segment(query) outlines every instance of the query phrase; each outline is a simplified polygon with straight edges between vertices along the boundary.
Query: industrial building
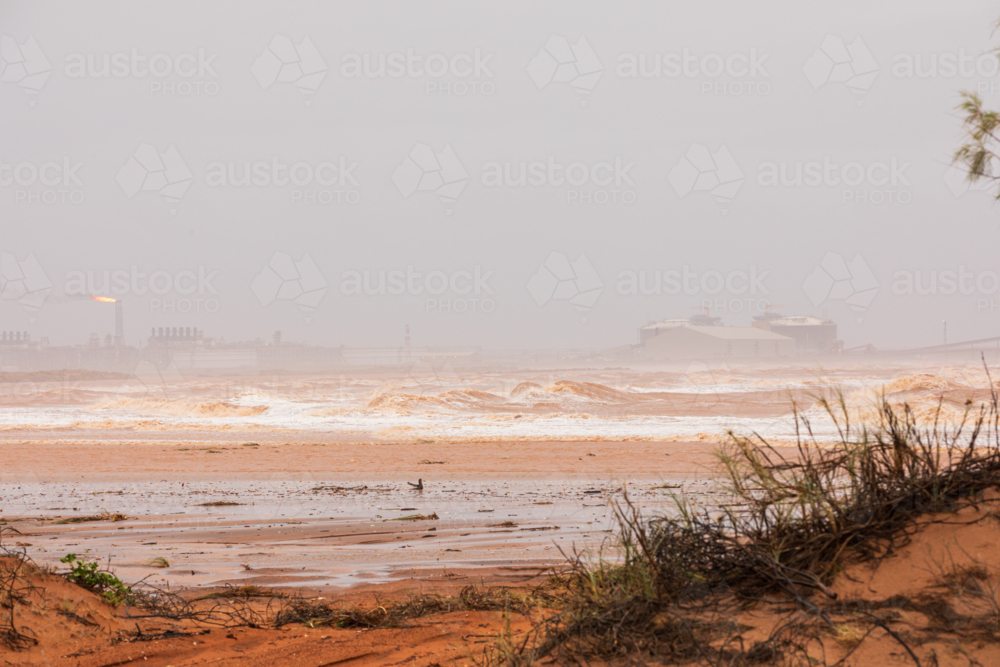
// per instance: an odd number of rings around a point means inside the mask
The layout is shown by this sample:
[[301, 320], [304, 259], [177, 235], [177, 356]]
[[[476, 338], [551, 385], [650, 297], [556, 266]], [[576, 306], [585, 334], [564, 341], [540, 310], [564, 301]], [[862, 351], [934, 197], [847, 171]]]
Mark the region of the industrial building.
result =
[[45, 338], [33, 340], [27, 332], [0, 332], [0, 372], [24, 372], [62, 370], [89, 370], [134, 373], [139, 366], [178, 374], [183, 377], [237, 375], [254, 375], [264, 373], [310, 373], [327, 371], [366, 370], [393, 368], [408, 368], [418, 363], [431, 369], [474, 367], [484, 362], [479, 347], [417, 347], [367, 348], [328, 347], [282, 341], [281, 332], [275, 332], [271, 339], [227, 343], [224, 339], [207, 337], [202, 329], [190, 327], [154, 327], [143, 347], [125, 346], [122, 309], [119, 304], [116, 308], [116, 333], [102, 338], [94, 332], [86, 344], [71, 346], [50, 346]]
[[[50, 346], [45, 338], [33, 339], [25, 332], [19, 332], [21, 336], [0, 341], [0, 372], [19, 372], [87, 369], [92, 370], [129, 372], [139, 363], [139, 350], [133, 347], [115, 344], [109, 335], [103, 343], [96, 334], [92, 335], [86, 344], [73, 346]], [[14, 335], [13, 331], [3, 335]]]
[[642, 345], [648, 340], [656, 336], [665, 331], [679, 327], [695, 326], [712, 327], [722, 326], [722, 322], [721, 318], [711, 316], [707, 309], [705, 314], [696, 314], [688, 318], [682, 319], [671, 319], [658, 322], [650, 322], [639, 329], [639, 344]]
[[833, 321], [809, 316], [783, 316], [777, 313], [767, 312], [761, 315], [756, 316], [751, 326], [795, 339], [797, 353], [813, 353], [833, 351], [839, 351], [843, 349], [843, 342], [837, 338], [837, 326]]
[[795, 340], [780, 334], [752, 327], [703, 326], [687, 324], [660, 328], [657, 334], [647, 338], [637, 351], [639, 358], [649, 361], [664, 361], [702, 359], [771, 359], [795, 355]]
[[634, 358], [655, 361], [678, 359], [743, 358], [770, 358], [841, 351], [844, 345], [837, 337], [837, 325], [830, 320], [807, 316], [785, 316], [771, 310], [774, 306], [768, 306], [765, 313], [755, 316], [751, 327], [724, 327], [721, 318], [711, 316], [708, 310], [686, 319], [670, 319], [646, 324], [638, 330], [639, 344], [609, 351], [617, 358], [630, 355]]

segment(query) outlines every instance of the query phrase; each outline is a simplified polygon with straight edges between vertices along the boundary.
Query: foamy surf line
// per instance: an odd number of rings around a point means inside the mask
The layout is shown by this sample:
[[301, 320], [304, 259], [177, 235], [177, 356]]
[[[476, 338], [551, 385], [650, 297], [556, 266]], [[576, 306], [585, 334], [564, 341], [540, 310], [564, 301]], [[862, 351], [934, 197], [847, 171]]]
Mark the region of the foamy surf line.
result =
[[[216, 417], [199, 417], [195, 416], [150, 418], [127, 414], [95, 415], [68, 408], [41, 411], [0, 409], [0, 431], [107, 430], [150, 430], [154, 431], [187, 430], [235, 430], [292, 434], [314, 433], [374, 433], [381, 437], [399, 438], [433, 436], [440, 438], [475, 439], [644, 439], [688, 437], [707, 432], [724, 434], [730, 430], [743, 434], [758, 433], [765, 435], [786, 436], [794, 433], [794, 419], [790, 417], [773, 419], [719, 417], [624, 416], [610, 418], [581, 413], [557, 413], [537, 415], [481, 415], [349, 413], [336, 418], [303, 416], [291, 417], [265, 417], [261, 411], [251, 415]], [[821, 415], [814, 423], [818, 435], [825, 435]], [[830, 421], [829, 435], [835, 433]]]
[[[545, 382], [515, 381], [484, 374], [424, 381], [411, 378], [379, 382], [350, 380], [271, 383], [239, 389], [209, 379], [178, 383], [164, 388], [159, 397], [131, 385], [100, 394], [84, 391], [47, 393], [71, 396], [73, 400], [59, 405], [39, 404], [0, 407], [0, 432], [7, 439], [34, 432], [58, 434], [70, 443], [77, 432], [82, 440], [119, 437], [128, 432], [168, 435], [201, 432], [209, 442], [213, 433], [226, 437], [306, 439], [320, 437], [407, 442], [433, 439], [440, 442], [609, 441], [727, 441], [730, 431], [745, 438], [757, 434], [778, 446], [797, 443], [796, 424], [791, 411], [791, 392], [798, 391], [813, 431], [807, 439], [830, 445], [839, 439], [835, 423], [802, 392], [813, 389], [844, 398], [854, 424], [877, 422], [879, 395], [894, 402], [907, 401], [923, 421], [934, 418], [942, 394], [951, 396], [943, 407], [945, 420], [960, 420], [965, 396], [984, 392], [987, 382], [983, 370], [962, 366], [922, 371], [916, 368], [884, 378], [868, 369], [827, 374], [800, 369], [774, 377], [772, 369], [680, 374], [629, 372], [610, 382], [603, 373], [582, 371], [569, 378]], [[784, 412], [780, 417], [752, 416]]]

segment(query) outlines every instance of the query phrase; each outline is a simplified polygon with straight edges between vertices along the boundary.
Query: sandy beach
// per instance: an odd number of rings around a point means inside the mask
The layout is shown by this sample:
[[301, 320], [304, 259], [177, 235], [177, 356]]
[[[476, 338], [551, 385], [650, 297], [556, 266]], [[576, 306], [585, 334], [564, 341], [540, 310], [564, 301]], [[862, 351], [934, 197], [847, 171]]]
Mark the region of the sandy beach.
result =
[[[76, 549], [112, 561], [122, 577], [137, 579], [150, 575], [185, 586], [217, 586], [240, 582], [268, 585], [348, 586], [360, 581], [418, 577], [441, 568], [488, 568], [556, 565], [562, 558], [557, 547], [598, 547], [612, 523], [607, 500], [625, 490], [649, 512], [669, 511], [675, 493], [702, 495], [713, 477], [713, 443], [595, 442], [444, 444], [254, 444], [110, 443], [68, 447], [57, 441], [29, 444], [8, 443], [4, 448], [4, 474], [19, 483], [5, 482], [3, 518], [19, 531], [34, 560], [56, 564], [61, 556]], [[58, 524], [63, 520], [105, 512], [129, 515], [129, 521]], [[170, 557], [169, 578], [142, 565], [156, 554]], [[437, 514], [435, 521], [398, 521], [399, 516]], [[423, 491], [409, 486], [422, 478]]]
[[[66, 553], [102, 563], [124, 581], [194, 595], [251, 587], [343, 603], [405, 598], [416, 591], [450, 595], [470, 584], [524, 587], [563, 567], [569, 554], [614, 557], [615, 507], [627, 497], [644, 516], [671, 515], [680, 501], [711, 510], [727, 500], [716, 453], [736, 436], [762, 435], [791, 457], [796, 439], [795, 409], [808, 418], [816, 445], [835, 439], [837, 428], [819, 402], [840, 399], [852, 417], [866, 417], [879, 395], [926, 410], [942, 402], [946, 417], [960, 415], [966, 398], [981, 399], [990, 393], [984, 372], [971, 362], [934, 367], [910, 362], [895, 364], [785, 365], [616, 371], [472, 372], [433, 375], [239, 378], [197, 377], [157, 385], [126, 379], [4, 375], [0, 398], [0, 520], [5, 545], [21, 550], [38, 565], [61, 571]], [[499, 615], [467, 615], [434, 620], [466, 639], [445, 642], [405, 635], [428, 652], [362, 650], [353, 638], [349, 652], [365, 664], [384, 664], [388, 656], [429, 656], [418, 664], [431, 664], [468, 643], [480, 624], [484, 634], [497, 632]], [[292, 641], [243, 629], [190, 655], [226, 657], [239, 646], [240, 664], [266, 664], [268, 651]], [[308, 631], [301, 635], [302, 665], [317, 664]], [[143, 659], [176, 665], [161, 647]], [[101, 664], [80, 653], [75, 664]]]
[[[987, 393], [984, 372], [971, 363], [932, 368], [911, 362], [904, 364], [774, 365], [646, 370], [489, 372], [260, 378], [194, 378], [155, 386], [135, 380], [7, 376], [0, 397], [0, 482], [3, 521], [20, 531], [31, 557], [50, 565], [74, 549], [112, 564], [125, 580], [148, 577], [188, 588], [254, 582], [270, 585], [344, 588], [359, 582], [439, 575], [442, 569], [553, 566], [563, 559], [559, 549], [598, 549], [611, 526], [609, 500], [625, 491], [649, 515], [672, 511], [676, 497], [710, 505], [719, 468], [715, 454], [733, 432], [762, 434], [784, 448], [795, 442], [794, 406], [807, 415], [819, 442], [837, 432], [816, 401], [837, 396], [858, 412], [881, 391], [921, 408], [945, 397], [946, 409]], [[103, 512], [128, 516], [123, 522], [58, 523]], [[169, 569], [157, 572], [142, 564], [160, 554], [172, 561]], [[396, 521], [402, 516], [435, 514], [437, 520]]]

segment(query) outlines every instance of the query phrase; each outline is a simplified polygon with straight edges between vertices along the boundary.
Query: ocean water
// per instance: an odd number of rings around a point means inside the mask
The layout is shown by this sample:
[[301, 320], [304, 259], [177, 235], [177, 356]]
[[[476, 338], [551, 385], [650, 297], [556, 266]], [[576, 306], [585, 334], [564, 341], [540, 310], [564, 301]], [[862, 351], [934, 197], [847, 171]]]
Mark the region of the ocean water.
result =
[[21, 382], [0, 384], [0, 432], [12, 437], [28, 432], [93, 435], [121, 431], [158, 433], [196, 431], [209, 440], [212, 432], [281, 434], [318, 434], [400, 441], [427, 439], [446, 442], [518, 440], [646, 440], [723, 439], [729, 430], [742, 434], [756, 433], [780, 443], [794, 441], [796, 429], [795, 411], [809, 419], [815, 438], [833, 439], [837, 428], [819, 401], [842, 402], [854, 424], [877, 420], [876, 403], [881, 395], [895, 402], [907, 401], [922, 419], [932, 419], [938, 411], [950, 420], [961, 419], [966, 399], [986, 400], [990, 389], [983, 368], [972, 364], [934, 365], [902, 362], [897, 364], [845, 364], [832, 368], [801, 364], [762, 367], [698, 366], [681, 371], [599, 370], [496, 372], [479, 370], [416, 374], [404, 372], [376, 376], [336, 374], [321, 377], [229, 378], [194, 377], [149, 383], [135, 378], [121, 381]]

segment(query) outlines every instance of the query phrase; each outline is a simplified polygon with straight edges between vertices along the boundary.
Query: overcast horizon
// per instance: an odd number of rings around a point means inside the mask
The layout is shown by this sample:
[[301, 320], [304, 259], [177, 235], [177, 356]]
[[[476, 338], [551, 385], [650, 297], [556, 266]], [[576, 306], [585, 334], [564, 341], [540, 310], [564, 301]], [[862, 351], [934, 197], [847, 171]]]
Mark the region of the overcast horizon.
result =
[[693, 5], [581, 3], [165, 3], [0, 1], [0, 209], [3, 288], [0, 331], [25, 331], [61, 346], [114, 332], [114, 307], [79, 296], [101, 295], [124, 301], [126, 343], [137, 346], [153, 327], [196, 327], [227, 342], [272, 337], [331, 346], [400, 346], [408, 324], [413, 345], [476, 345], [488, 348], [605, 348], [637, 342], [636, 329], [649, 320], [688, 317], [706, 306], [727, 325], [746, 326], [767, 307], [785, 314], [834, 319], [846, 347], [908, 348], [940, 344], [946, 320], [949, 342], [993, 337], [1000, 322], [1000, 270], [995, 259], [1000, 211], [989, 188], [969, 185], [948, 163], [961, 142], [960, 91], [979, 92], [989, 109], [1000, 109], [1000, 78], [991, 35], [1000, 5], [985, 2], [703, 3]]

